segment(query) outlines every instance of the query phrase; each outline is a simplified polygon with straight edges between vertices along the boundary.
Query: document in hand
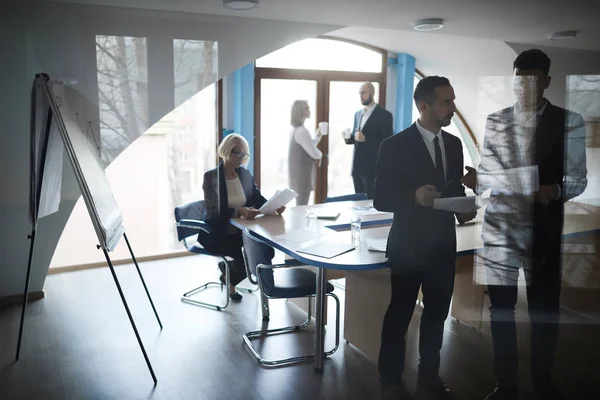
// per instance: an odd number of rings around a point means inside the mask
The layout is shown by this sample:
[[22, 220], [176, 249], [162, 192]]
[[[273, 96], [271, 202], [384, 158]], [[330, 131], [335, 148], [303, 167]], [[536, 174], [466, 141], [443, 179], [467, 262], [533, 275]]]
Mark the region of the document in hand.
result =
[[438, 198], [434, 200], [433, 208], [438, 210], [449, 211], [459, 213], [464, 213], [475, 212], [481, 207], [481, 203], [477, 201], [477, 196], [468, 196], [466, 197]]
[[277, 191], [274, 196], [269, 199], [258, 211], [262, 214], [269, 214], [273, 213], [278, 209], [283, 206], [284, 206], [297, 197], [298, 194], [294, 191], [286, 188], [286, 189]]

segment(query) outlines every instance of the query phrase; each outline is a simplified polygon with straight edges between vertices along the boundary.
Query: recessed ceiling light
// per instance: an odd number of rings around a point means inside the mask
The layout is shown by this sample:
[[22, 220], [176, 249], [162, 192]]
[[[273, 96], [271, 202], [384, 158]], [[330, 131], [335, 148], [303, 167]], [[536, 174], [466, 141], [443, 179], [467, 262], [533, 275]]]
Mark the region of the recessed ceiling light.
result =
[[565, 31], [561, 31], [555, 32], [550, 35], [549, 39], [553, 41], [562, 41], [571, 40], [575, 39], [579, 31], [573, 30], [567, 30]]
[[428, 19], [425, 19], [416, 21], [414, 25], [414, 29], [418, 31], [431, 31], [440, 29], [444, 26], [444, 22], [443, 19], [437, 18], [432, 18]]
[[234, 10], [247, 10], [252, 9], [258, 7], [259, 3], [259, 0], [223, 0], [223, 4], [225, 8], [228, 8]]

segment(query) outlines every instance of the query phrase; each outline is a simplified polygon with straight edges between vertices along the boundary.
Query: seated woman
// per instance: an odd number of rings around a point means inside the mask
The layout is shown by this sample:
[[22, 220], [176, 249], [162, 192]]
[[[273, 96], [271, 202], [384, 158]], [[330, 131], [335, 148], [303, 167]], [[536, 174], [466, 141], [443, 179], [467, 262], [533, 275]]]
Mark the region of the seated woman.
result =
[[[230, 298], [235, 301], [241, 301], [242, 295], [235, 290], [235, 286], [243, 280], [246, 276], [243, 258], [241, 251], [242, 245], [242, 236], [240, 230], [229, 224], [229, 219], [242, 217], [248, 219], [253, 219], [259, 214], [258, 210], [266, 201], [258, 189], [250, 172], [244, 167], [249, 159], [249, 149], [247, 141], [241, 135], [233, 133], [225, 137], [218, 149], [218, 153], [222, 161], [217, 168], [204, 173], [203, 189], [206, 208], [204, 219], [212, 228], [214, 233], [209, 236], [199, 234], [198, 240], [208, 251], [233, 258], [234, 261], [229, 263], [230, 267]], [[218, 264], [221, 271], [220, 281], [225, 284], [225, 267], [222, 262]], [[280, 215], [286, 208], [282, 207], [276, 211]]]
[[317, 147], [322, 137], [319, 127], [317, 130], [314, 140], [309, 131], [304, 125], [306, 119], [310, 117], [310, 109], [306, 100], [297, 100], [292, 104], [291, 115], [291, 126], [288, 159], [288, 171], [289, 187], [298, 193], [296, 200], [296, 205], [299, 206], [308, 204], [311, 193], [315, 185], [316, 171], [316, 167], [322, 158], [322, 153]]

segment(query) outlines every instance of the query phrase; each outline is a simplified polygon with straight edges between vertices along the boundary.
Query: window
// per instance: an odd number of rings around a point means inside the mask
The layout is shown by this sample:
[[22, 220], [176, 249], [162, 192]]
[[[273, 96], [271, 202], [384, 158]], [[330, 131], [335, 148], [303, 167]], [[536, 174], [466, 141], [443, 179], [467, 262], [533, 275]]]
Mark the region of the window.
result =
[[146, 38], [117, 36], [107, 36], [101, 35], [96, 37], [96, 56], [98, 87], [98, 100], [100, 115], [100, 131], [102, 160], [108, 165], [128, 146], [148, 128], [148, 92]]
[[[122, 215], [128, 237], [137, 258], [184, 251], [175, 234], [173, 211], [175, 206], [204, 198], [201, 187], [204, 171], [215, 167], [217, 143], [217, 113], [216, 54], [217, 44], [213, 42], [174, 40], [172, 48], [162, 49], [174, 52], [174, 76], [172, 82], [177, 107], [152, 126], [148, 128], [148, 92], [146, 38], [97, 36], [96, 40], [102, 155], [108, 165], [106, 173]], [[84, 203], [80, 197], [62, 233], [50, 267], [105, 263], [104, 255], [95, 248], [95, 233]], [[114, 261], [131, 258], [126, 245], [122, 239], [110, 257]]]
[[[342, 71], [377, 73], [382, 72], [382, 53], [354, 44], [337, 40], [319, 38], [317, 39], [305, 39], [287, 46], [256, 60], [256, 68], [275, 68], [309, 70]], [[306, 57], [306, 54], [311, 54], [311, 57]]]

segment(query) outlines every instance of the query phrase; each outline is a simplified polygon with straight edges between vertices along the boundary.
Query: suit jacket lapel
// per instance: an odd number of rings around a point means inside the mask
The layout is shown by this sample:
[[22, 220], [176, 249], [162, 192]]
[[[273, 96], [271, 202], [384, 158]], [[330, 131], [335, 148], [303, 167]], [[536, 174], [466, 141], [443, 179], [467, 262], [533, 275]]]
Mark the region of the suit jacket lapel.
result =
[[363, 127], [362, 131], [369, 130], [371, 126], [375, 124], [377, 116], [379, 111], [378, 108], [381, 107], [377, 104], [373, 110], [370, 116], [365, 123]]
[[224, 172], [223, 163], [221, 162], [218, 169], [218, 191], [220, 199], [219, 198], [220, 209], [225, 211], [228, 207], [228, 199]]

